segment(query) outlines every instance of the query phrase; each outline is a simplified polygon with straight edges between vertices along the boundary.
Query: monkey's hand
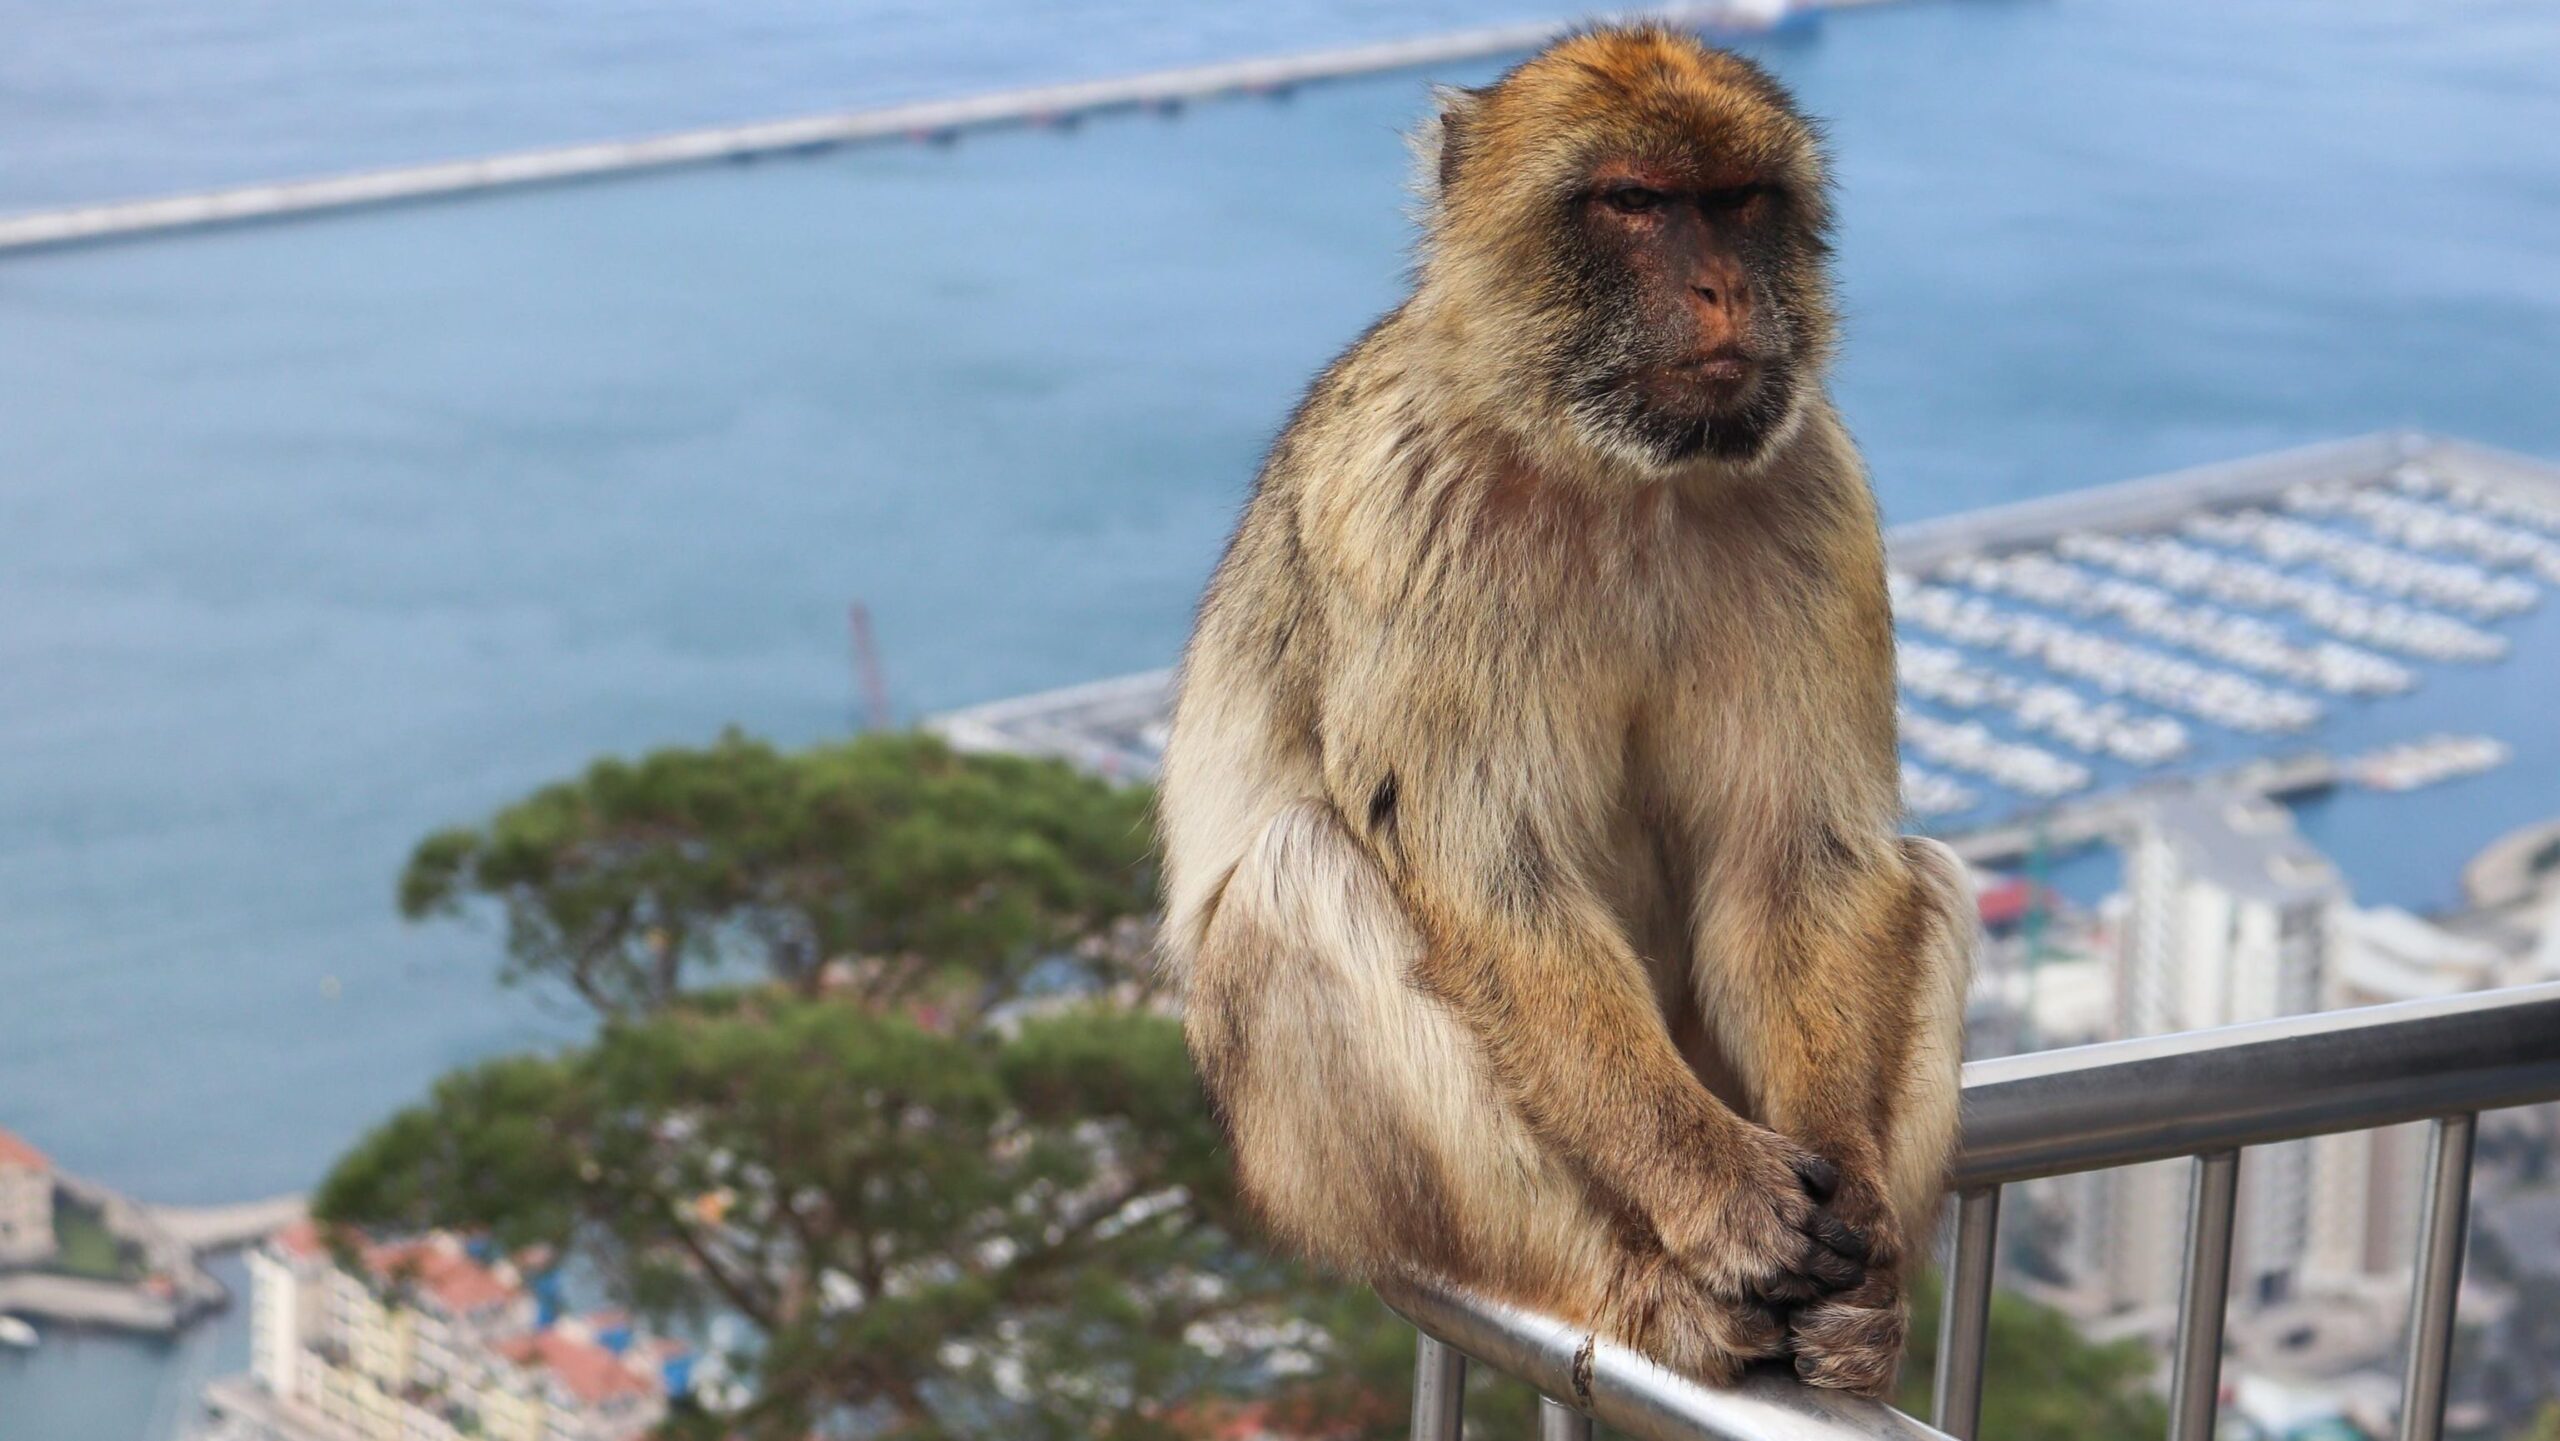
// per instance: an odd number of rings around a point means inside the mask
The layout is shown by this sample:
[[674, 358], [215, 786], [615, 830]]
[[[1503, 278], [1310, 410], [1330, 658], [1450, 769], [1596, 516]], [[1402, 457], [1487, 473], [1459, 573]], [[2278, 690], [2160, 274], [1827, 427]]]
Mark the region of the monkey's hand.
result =
[[1902, 1239], [1879, 1189], [1866, 1179], [1864, 1170], [1853, 1170], [1832, 1197], [1828, 1208], [1871, 1240], [1866, 1276], [1858, 1286], [1824, 1298], [1791, 1314], [1789, 1325], [1795, 1370], [1808, 1383], [1870, 1396], [1883, 1396], [1893, 1385], [1905, 1340], [1907, 1316], [1902, 1273]]
[[1771, 1130], [1742, 1122], [1726, 1143], [1708, 1154], [1707, 1190], [1687, 1205], [1653, 1220], [1672, 1257], [1714, 1297], [1780, 1314], [1862, 1285], [1873, 1243], [1829, 1205], [1843, 1184], [1837, 1167]]

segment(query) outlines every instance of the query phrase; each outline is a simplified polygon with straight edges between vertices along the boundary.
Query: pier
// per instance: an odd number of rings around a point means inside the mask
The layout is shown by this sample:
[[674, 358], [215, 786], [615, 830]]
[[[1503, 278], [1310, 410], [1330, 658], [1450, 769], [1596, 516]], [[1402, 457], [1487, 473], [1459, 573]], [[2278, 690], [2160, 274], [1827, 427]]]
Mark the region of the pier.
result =
[[202, 1207], [151, 1207], [155, 1220], [168, 1234], [200, 1256], [253, 1246], [280, 1230], [308, 1216], [307, 1199], [297, 1194], [238, 1204]]
[[[1573, 28], [1576, 22], [1541, 21], [1306, 53], [1173, 69], [1122, 77], [678, 132], [648, 137], [531, 149], [488, 156], [0, 216], [0, 255], [251, 222], [267, 221], [773, 156], [811, 153], [866, 143], [944, 139], [993, 128], [1056, 124], [1112, 112], [1159, 109], [1215, 98], [1280, 94], [1308, 84], [1529, 52]], [[1680, 4], [1629, 11], [1624, 17], [1736, 33], [1767, 30], [1775, 7], [1725, 0], [1711, 4]], [[1880, 3], [1876, 0], [1800, 0], [1786, 14]]]

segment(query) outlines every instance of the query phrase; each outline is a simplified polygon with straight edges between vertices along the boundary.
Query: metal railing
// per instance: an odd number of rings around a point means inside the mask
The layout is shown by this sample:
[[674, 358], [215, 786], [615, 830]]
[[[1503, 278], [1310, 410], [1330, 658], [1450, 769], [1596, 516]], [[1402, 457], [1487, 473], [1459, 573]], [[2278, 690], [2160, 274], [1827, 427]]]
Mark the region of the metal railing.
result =
[[1412, 1441], [1459, 1441], [1461, 1392], [1469, 1358], [1524, 1380], [1541, 1393], [1541, 1441], [1586, 1441], [1594, 1418], [1637, 1441], [1973, 1441], [1979, 1422], [2001, 1191], [2006, 1183], [2189, 1156], [2194, 1164], [2172, 1373], [2170, 1441], [2209, 1441], [2215, 1420], [2240, 1153], [2244, 1147], [2423, 1120], [2431, 1122], [2399, 1441], [2440, 1441], [2478, 1112], [2560, 1099], [2560, 983], [2325, 1013], [1978, 1062], [1965, 1068], [1964, 1143], [1951, 1186], [1958, 1198], [1936, 1367], [1932, 1427], [1880, 1404], [1804, 1386], [1780, 1374], [1755, 1374], [1730, 1391], [1704, 1388], [1553, 1319], [1435, 1285], [1383, 1284], [1380, 1296], [1418, 1329]]

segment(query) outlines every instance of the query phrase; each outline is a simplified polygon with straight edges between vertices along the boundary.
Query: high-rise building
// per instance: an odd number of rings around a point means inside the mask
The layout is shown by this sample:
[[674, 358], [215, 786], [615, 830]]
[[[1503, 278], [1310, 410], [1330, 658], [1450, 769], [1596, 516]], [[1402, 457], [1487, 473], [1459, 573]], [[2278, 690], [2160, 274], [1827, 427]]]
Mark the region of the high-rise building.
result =
[[[2120, 1034], [2138, 1036], [2207, 1028], [2321, 1010], [2332, 972], [2335, 928], [2349, 896], [2337, 870], [2299, 835], [2283, 807], [2253, 796], [2207, 789], [2160, 797], [2145, 806], [2125, 855], [2127, 903], [2118, 971]], [[2103, 1189], [2106, 1290], [2117, 1307], [2165, 1307], [2174, 1300], [2186, 1220], [2187, 1162], [2168, 1162], [2111, 1173]], [[2233, 1294], [2244, 1304], [2281, 1299], [2297, 1284], [2311, 1230], [2312, 1144], [2297, 1142], [2254, 1149], [2244, 1163], [2233, 1263]]]

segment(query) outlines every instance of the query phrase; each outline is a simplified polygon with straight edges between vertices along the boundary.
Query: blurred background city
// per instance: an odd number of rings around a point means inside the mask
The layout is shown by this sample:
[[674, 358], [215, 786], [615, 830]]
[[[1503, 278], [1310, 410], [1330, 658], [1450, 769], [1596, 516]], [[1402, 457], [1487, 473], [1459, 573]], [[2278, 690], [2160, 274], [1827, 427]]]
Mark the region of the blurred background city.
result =
[[[1433, 83], [1487, 79], [1567, 16], [1538, 1], [457, 3], [0, 4], [0, 1441], [697, 1435], [1362, 1436], [1401, 1424], [1396, 1336], [1357, 1295], [1247, 1258], [1141, 959], [1152, 892], [1142, 827], [1169, 666], [1258, 458], [1308, 377], [1401, 292], [1410, 242], [1405, 144]], [[1972, 1005], [1977, 1057], [2560, 979], [2560, 14], [2529, 0], [1886, 0], [1685, 16], [1770, 66], [1824, 122], [1837, 166], [1847, 343], [1836, 386], [1893, 530], [1911, 817], [1979, 867], [1990, 943]], [[2423, 1138], [2402, 1128], [2253, 1150], [2243, 1174], [2223, 1426], [2256, 1439], [2392, 1434]], [[2011, 1187], [1986, 1435], [2153, 1435], [2178, 1284], [2184, 1174], [2171, 1164]], [[2560, 1438], [2560, 1132], [2548, 1107], [2484, 1116], [2449, 1427], [2480, 1438]], [[935, 1129], [799, 1088], [854, 1074], [935, 1111]], [[1026, 1250], [1051, 1257], [1037, 1284], [927, 1287]], [[1134, 1292], [1172, 1272], [1218, 1277], [1216, 1304]]]

